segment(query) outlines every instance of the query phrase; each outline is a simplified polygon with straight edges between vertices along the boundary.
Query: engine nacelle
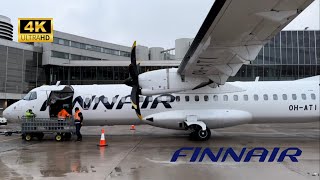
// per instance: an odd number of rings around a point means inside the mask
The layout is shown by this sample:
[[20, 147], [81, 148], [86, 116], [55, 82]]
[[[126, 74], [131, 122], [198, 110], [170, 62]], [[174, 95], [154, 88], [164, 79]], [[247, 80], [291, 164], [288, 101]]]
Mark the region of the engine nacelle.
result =
[[155, 126], [172, 129], [184, 129], [185, 122], [189, 116], [195, 116], [197, 120], [205, 123], [207, 127], [211, 129], [228, 127], [245, 124], [249, 123], [252, 119], [251, 113], [244, 111], [239, 110], [217, 109], [205, 109], [203, 110], [199, 109], [197, 110], [182, 110], [170, 111], [153, 114], [148, 116], [143, 119], [148, 124]]
[[142, 95], [152, 95], [177, 92], [192, 89], [196, 87], [200, 84], [204, 82], [208, 82], [210, 80], [207, 78], [201, 78], [185, 77], [181, 77], [177, 72], [177, 68], [171, 68], [169, 69], [161, 69], [143, 73], [139, 75], [139, 87], [140, 85]]

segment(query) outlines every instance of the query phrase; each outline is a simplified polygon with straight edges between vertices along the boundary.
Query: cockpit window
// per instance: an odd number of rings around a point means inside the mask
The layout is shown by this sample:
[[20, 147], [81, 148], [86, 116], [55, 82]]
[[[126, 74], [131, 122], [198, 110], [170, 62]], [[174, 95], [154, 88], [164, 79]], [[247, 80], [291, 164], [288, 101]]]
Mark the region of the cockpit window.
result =
[[25, 100], [29, 100], [30, 98], [31, 92], [30, 92], [22, 99]]
[[35, 92], [30, 92], [22, 99], [25, 100], [33, 100], [37, 99], [37, 93]]

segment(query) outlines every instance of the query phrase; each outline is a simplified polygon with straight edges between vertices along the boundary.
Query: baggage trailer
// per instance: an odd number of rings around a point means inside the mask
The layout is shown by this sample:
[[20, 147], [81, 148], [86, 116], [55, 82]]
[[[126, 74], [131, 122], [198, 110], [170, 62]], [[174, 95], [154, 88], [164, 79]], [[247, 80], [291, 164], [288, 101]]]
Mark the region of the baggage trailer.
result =
[[45, 134], [54, 134], [55, 136], [55, 140], [58, 141], [66, 140], [70, 140], [72, 136], [72, 134], [75, 134], [75, 129], [74, 120], [71, 118], [64, 119], [52, 118], [30, 118], [22, 117], [21, 120], [21, 127], [22, 139], [26, 140], [27, 141], [31, 141], [35, 136], [38, 140], [42, 140]]

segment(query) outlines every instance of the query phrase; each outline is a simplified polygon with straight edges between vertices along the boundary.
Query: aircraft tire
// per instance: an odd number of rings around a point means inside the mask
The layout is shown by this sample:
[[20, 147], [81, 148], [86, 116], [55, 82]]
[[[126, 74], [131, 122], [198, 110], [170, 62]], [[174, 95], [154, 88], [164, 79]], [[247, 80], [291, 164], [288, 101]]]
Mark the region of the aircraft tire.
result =
[[200, 128], [199, 128], [194, 131], [195, 135], [195, 139], [199, 141], [205, 141], [209, 140], [211, 136], [211, 132], [209, 128], [208, 128], [204, 131]]

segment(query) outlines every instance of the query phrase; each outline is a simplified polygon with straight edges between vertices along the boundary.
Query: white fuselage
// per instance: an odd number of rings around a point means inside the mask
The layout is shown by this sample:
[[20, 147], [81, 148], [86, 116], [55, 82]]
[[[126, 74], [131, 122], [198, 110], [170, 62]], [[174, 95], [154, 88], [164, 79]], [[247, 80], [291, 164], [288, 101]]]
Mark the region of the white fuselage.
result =
[[[319, 76], [307, 79], [292, 81], [248, 82], [231, 82], [219, 87], [213, 88], [208, 86], [195, 90], [190, 90], [172, 94], [149, 96], [140, 96], [144, 98], [140, 104], [143, 120], [138, 119], [132, 106], [130, 100], [131, 87], [124, 85], [79, 85], [71, 86], [74, 90], [73, 101], [73, 114], [75, 107], [79, 107], [84, 116], [84, 125], [118, 125], [147, 123], [148, 124], [161, 127], [175, 129], [184, 129], [181, 125], [187, 117], [193, 116], [198, 120], [203, 122], [211, 129], [250, 123], [302, 123], [306, 122], [319, 121]], [[49, 107], [40, 110], [50, 93], [56, 86], [43, 86], [32, 90], [37, 92], [37, 99], [33, 100], [21, 100], [6, 109], [3, 115], [9, 119], [18, 119], [23, 116], [26, 110], [31, 109], [38, 117], [45, 118], [49, 118]]]

